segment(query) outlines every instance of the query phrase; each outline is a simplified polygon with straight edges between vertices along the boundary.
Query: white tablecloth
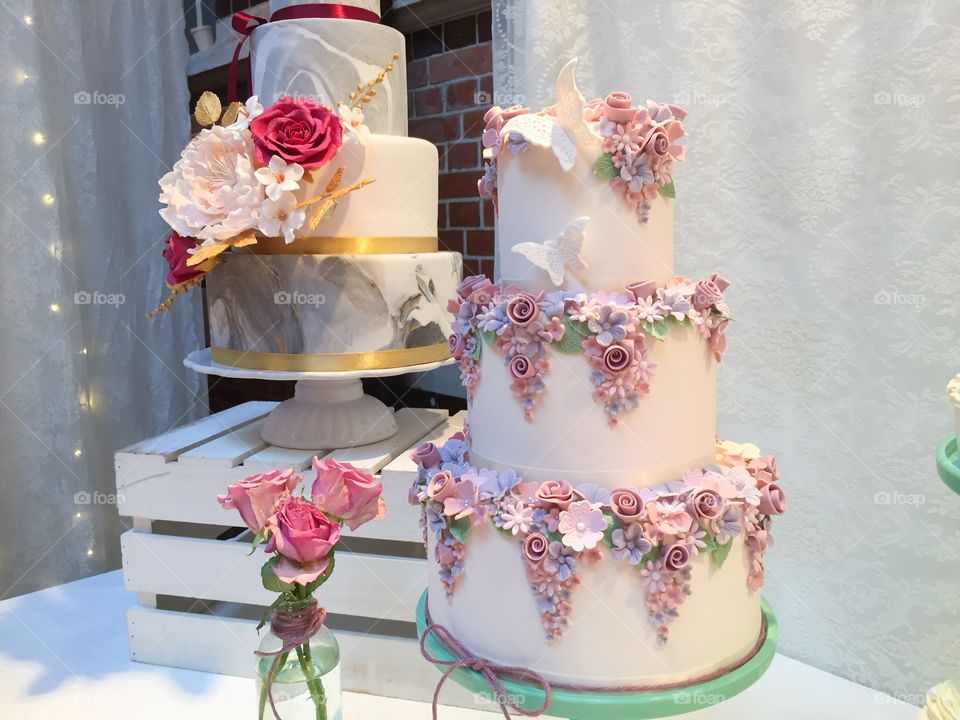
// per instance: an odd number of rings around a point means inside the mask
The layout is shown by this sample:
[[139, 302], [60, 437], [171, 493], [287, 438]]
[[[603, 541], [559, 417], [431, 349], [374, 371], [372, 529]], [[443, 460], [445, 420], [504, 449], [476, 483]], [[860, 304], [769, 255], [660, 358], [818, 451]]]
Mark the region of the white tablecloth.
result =
[[[0, 719], [5, 720], [193, 720], [246, 719], [254, 717], [253, 683], [249, 680], [135, 663], [128, 659], [125, 609], [136, 601], [133, 595], [124, 591], [120, 572], [113, 572], [0, 602]], [[914, 720], [917, 709], [882, 694], [778, 655], [768, 673], [754, 686], [726, 703], [682, 717], [692, 720], [752, 720], [762, 718], [781, 720]], [[431, 717], [428, 704], [347, 693], [344, 699], [344, 720], [411, 720]], [[499, 715], [444, 706], [439, 720], [491, 720]]]

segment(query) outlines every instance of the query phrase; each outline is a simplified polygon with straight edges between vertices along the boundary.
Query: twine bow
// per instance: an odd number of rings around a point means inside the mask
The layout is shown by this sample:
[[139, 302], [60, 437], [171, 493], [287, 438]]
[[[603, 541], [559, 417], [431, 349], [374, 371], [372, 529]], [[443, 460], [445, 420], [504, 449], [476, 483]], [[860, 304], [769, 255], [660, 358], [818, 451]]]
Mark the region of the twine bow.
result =
[[282, 642], [282, 648], [273, 652], [254, 651], [257, 656], [274, 658], [265, 681], [265, 687], [270, 706], [276, 720], [281, 720], [276, 708], [272, 692], [273, 680], [282, 659], [290, 652], [299, 646], [305, 644], [319, 631], [326, 617], [326, 610], [319, 607], [315, 599], [311, 599], [310, 604], [303, 609], [290, 612], [277, 610], [271, 620], [271, 630]]
[[[423, 657], [433, 665], [446, 667], [437, 685], [433, 696], [432, 707], [432, 720], [438, 720], [438, 704], [440, 692], [447, 679], [459, 669], [464, 668], [479, 673], [491, 691], [506, 720], [511, 720], [511, 710], [527, 717], [536, 717], [544, 714], [550, 705], [551, 697], [551, 687], [547, 680], [529, 668], [499, 665], [484, 659], [472, 653], [444, 626], [433, 623], [427, 626], [420, 638], [420, 650]], [[536, 684], [543, 688], [544, 700], [539, 708], [532, 710], [527, 710], [521, 706], [522, 699], [507, 693], [502, 677], [507, 677]], [[426, 639], [432, 632], [442, 646], [454, 656], [453, 661], [432, 656], [426, 649]]]

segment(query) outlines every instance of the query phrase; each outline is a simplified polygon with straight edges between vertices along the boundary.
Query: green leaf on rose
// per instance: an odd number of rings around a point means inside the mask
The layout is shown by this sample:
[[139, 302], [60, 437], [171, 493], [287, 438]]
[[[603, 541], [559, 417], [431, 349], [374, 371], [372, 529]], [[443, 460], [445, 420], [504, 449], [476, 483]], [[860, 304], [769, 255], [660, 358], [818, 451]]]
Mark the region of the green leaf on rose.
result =
[[664, 341], [667, 338], [668, 326], [665, 320], [660, 320], [655, 322], [643, 321], [642, 325], [643, 333], [660, 341]]
[[676, 194], [674, 182], [671, 181], [670, 183], [660, 186], [659, 193], [663, 196], [669, 198], [675, 198]]
[[[722, 568], [728, 556], [732, 546], [733, 541], [732, 539], [723, 545], [717, 546], [713, 553], [713, 557], [719, 569]], [[715, 540], [713, 544], [716, 544]]]
[[600, 156], [595, 163], [593, 169], [594, 174], [599, 178], [605, 180], [612, 180], [619, 176], [619, 171], [616, 167], [613, 160], [613, 155], [608, 153]]
[[294, 592], [296, 588], [295, 584], [282, 582], [276, 575], [273, 570], [281, 560], [278, 556], [272, 556], [261, 568], [261, 578], [263, 587], [270, 592], [283, 593], [285, 592], [290, 593]]
[[477, 362], [480, 360], [482, 349], [483, 343], [481, 337], [475, 337], [474, 346], [471, 355], [474, 361]]
[[448, 529], [455, 540], [462, 544], [464, 544], [471, 525], [469, 518], [461, 518], [461, 519], [450, 521], [448, 525]]
[[578, 353], [582, 351], [582, 344], [583, 338], [578, 329], [574, 327], [574, 321], [568, 317], [564, 316], [563, 322], [565, 329], [562, 338], [558, 341], [551, 344], [552, 348], [559, 352], [566, 353]]
[[719, 546], [717, 543], [715, 538], [711, 535], [707, 534], [703, 539], [705, 546], [705, 551], [710, 553], [714, 553], [718, 550]]
[[329, 579], [333, 572], [335, 565], [335, 557], [333, 552], [331, 551], [329, 558], [329, 562], [325, 572], [312, 582], [306, 585], [304, 589], [305, 594], [309, 596], [318, 588]]
[[495, 344], [497, 337], [496, 332], [481, 330], [475, 331], [479, 334], [482, 339], [489, 347], [493, 348]]
[[251, 547], [248, 556], [253, 554], [260, 545], [266, 542], [267, 538], [267, 532], [265, 528], [260, 528], [262, 529], [258, 530], [251, 542]]

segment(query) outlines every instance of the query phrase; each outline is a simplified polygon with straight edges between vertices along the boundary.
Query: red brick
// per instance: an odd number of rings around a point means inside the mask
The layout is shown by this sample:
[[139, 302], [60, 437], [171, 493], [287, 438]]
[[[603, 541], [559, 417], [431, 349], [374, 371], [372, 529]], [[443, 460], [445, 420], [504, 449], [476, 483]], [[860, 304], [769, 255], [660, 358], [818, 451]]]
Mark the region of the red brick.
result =
[[481, 104], [493, 105], [493, 94], [494, 90], [493, 83], [493, 75], [486, 75], [481, 77], [479, 83], [479, 89], [489, 97], [483, 99], [487, 101]]
[[472, 77], [478, 77], [492, 72], [492, 55], [490, 42], [485, 44], [473, 46], [439, 54], [428, 58], [430, 83], [434, 84], [451, 80]]
[[485, 126], [484, 116], [486, 112], [486, 108], [476, 109], [463, 112], [463, 132], [462, 137], [465, 139], [479, 138], [482, 134]]
[[446, 110], [450, 110], [468, 108], [472, 108], [478, 104], [477, 90], [478, 84], [476, 79], [469, 79], [451, 83], [447, 85], [445, 89], [446, 103]]
[[479, 272], [489, 278], [494, 278], [494, 262], [493, 258], [487, 258], [481, 260], [479, 264]]
[[465, 277], [482, 273], [482, 259], [475, 259], [464, 257], [463, 260], [463, 276]]
[[418, 88], [428, 85], [428, 59], [409, 61], [406, 65], [407, 79], [407, 84], [409, 88]]
[[439, 197], [442, 199], [472, 199], [476, 197], [478, 176], [475, 172], [459, 172], [449, 173], [440, 174], [439, 183]]
[[455, 115], [439, 116], [422, 119], [409, 120], [409, 136], [421, 138], [436, 143], [459, 138], [459, 118]]
[[440, 249], [444, 251], [457, 252], [463, 253], [464, 249], [464, 231], [460, 230], [440, 230], [438, 234]]
[[438, 216], [437, 221], [438, 229], [441, 230], [447, 229], [449, 227], [447, 219], [447, 205], [443, 203], [438, 203]]
[[415, 91], [413, 105], [417, 116], [432, 115], [442, 113], [444, 109], [441, 91], [439, 87], [429, 87]]
[[483, 226], [486, 228], [495, 228], [495, 215], [494, 206], [492, 200], [485, 199], [481, 201], [483, 218]]
[[454, 202], [449, 203], [448, 207], [450, 227], [477, 228], [480, 224], [480, 217], [479, 200], [474, 201]]
[[490, 230], [471, 230], [467, 232], [466, 244], [467, 254], [474, 256], [489, 256], [494, 254], [494, 232]]
[[465, 169], [475, 169], [479, 170], [480, 146], [478, 142], [474, 141], [472, 142], [463, 142], [450, 145], [447, 152], [447, 167], [452, 170]]

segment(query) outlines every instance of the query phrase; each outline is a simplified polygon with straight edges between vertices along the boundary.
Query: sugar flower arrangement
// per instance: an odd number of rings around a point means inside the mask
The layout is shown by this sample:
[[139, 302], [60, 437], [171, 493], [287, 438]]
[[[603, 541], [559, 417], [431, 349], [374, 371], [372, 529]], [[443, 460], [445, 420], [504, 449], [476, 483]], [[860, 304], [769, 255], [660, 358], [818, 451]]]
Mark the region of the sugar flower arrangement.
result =
[[[254, 475], [228, 486], [225, 494], [217, 497], [224, 509], [236, 510], [243, 522], [254, 534], [251, 553], [262, 545], [269, 558], [261, 568], [261, 580], [265, 589], [279, 594], [271, 609], [291, 602], [301, 609], [293, 612], [276, 609], [270, 627], [284, 643], [281, 651], [275, 653], [270, 675], [262, 690], [259, 716], [262, 720], [268, 698], [276, 716], [271, 687], [272, 678], [286, 663], [291, 652], [296, 652], [306, 678], [311, 678], [309, 640], [322, 626], [326, 613], [313, 598], [313, 593], [330, 578], [334, 568], [334, 557], [344, 523], [352, 531], [369, 521], [382, 518], [385, 514], [381, 483], [349, 464], [315, 457], [312, 461], [316, 476], [307, 496], [302, 484], [303, 478], [291, 469]], [[319, 718], [326, 716], [326, 701], [320, 679], [306, 681]]]
[[725, 442], [718, 445], [716, 463], [690, 471], [674, 482], [643, 488], [625, 487], [608, 490], [589, 483], [573, 486], [567, 481], [524, 482], [512, 469], [498, 471], [470, 466], [465, 438], [459, 433], [439, 447], [425, 442], [411, 454], [420, 471], [410, 491], [410, 502], [421, 505], [423, 532], [434, 540], [434, 554], [447, 597], [452, 596], [463, 571], [470, 529], [487, 522], [516, 543], [549, 640], [560, 638], [567, 625], [574, 588], [581, 583], [580, 568], [603, 560], [606, 555], [633, 571], [644, 589], [646, 610], [660, 640], [665, 642], [680, 605], [690, 593], [690, 564], [701, 554], [709, 554], [718, 567], [723, 567], [737, 538], [741, 538], [750, 561], [747, 584], [754, 592], [762, 587], [764, 574], [763, 553], [771, 545], [770, 518], [787, 510], [774, 457], [762, 455], [755, 445]]
[[511, 388], [528, 420], [534, 419], [537, 397], [547, 389], [546, 378], [550, 372], [550, 352], [583, 354], [589, 366], [595, 401], [602, 406], [612, 427], [621, 414], [635, 408], [648, 391], [657, 365], [648, 357], [652, 343], [666, 341], [670, 327], [694, 327], [719, 362], [726, 345], [724, 333], [731, 316], [722, 296], [730, 282], [716, 273], [710, 278], [697, 282], [678, 276], [661, 286], [651, 280], [631, 284], [621, 293], [574, 294], [564, 290], [533, 295], [515, 287], [496, 284], [481, 275], [468, 277], [459, 285], [457, 298], [450, 301], [447, 309], [455, 316], [448, 344], [451, 354], [458, 362], [468, 399], [472, 399], [480, 379], [479, 361], [484, 345], [502, 356], [511, 378]]
[[224, 111], [217, 96], [207, 91], [199, 99], [193, 116], [203, 129], [190, 141], [171, 171], [160, 179], [161, 215], [172, 229], [163, 253], [169, 267], [166, 280], [171, 296], [149, 317], [168, 308], [175, 296], [200, 283], [206, 273], [215, 268], [223, 251], [255, 245], [260, 237], [283, 237], [287, 244], [294, 242], [294, 234], [304, 226], [312, 230], [336, 209], [339, 199], [374, 181], [368, 178], [343, 186], [344, 167], [337, 168], [320, 194], [303, 200], [298, 193], [312, 181], [312, 173], [332, 163], [345, 142], [365, 143], [370, 131], [363, 123], [363, 105], [369, 102], [397, 58], [396, 54], [379, 75], [333, 109], [306, 98], [282, 97], [266, 109], [255, 95], [242, 104], [232, 102]]
[[[685, 134], [682, 122], [687, 113], [680, 106], [648, 100], [645, 105], [635, 105], [630, 94], [622, 91], [612, 92], [605, 97], [584, 101], [576, 87], [573, 76], [574, 60], [561, 71], [557, 85], [558, 103], [537, 113], [518, 104], [505, 109], [495, 105], [484, 115], [485, 127], [482, 135], [484, 174], [477, 184], [480, 197], [496, 199], [497, 160], [503, 150], [519, 154], [525, 152], [530, 144], [552, 148], [565, 172], [574, 166], [577, 147], [597, 148], [598, 154], [592, 169], [597, 177], [610, 183], [611, 187], [635, 210], [640, 221], [646, 223], [652, 201], [661, 195], [670, 198], [675, 197], [674, 174], [676, 163], [685, 159], [685, 147], [678, 142]], [[556, 124], [568, 132], [557, 135]]]

